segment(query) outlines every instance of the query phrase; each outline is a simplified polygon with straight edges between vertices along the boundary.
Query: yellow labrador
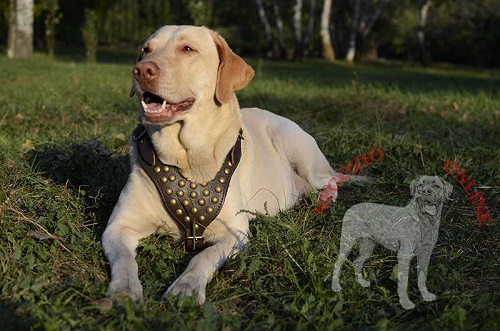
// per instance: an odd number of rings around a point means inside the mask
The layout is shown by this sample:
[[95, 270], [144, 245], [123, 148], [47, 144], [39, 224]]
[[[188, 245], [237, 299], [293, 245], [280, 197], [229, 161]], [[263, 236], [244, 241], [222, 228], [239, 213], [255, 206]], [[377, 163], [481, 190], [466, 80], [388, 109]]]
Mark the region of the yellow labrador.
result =
[[[240, 109], [234, 92], [245, 87], [255, 74], [252, 68], [231, 50], [223, 38], [207, 28], [188, 26], [164, 26], [154, 33], [143, 45], [141, 57], [133, 70], [133, 92], [139, 97], [139, 119], [146, 131], [133, 134], [131, 142], [131, 173], [110, 218], [102, 239], [104, 250], [111, 267], [111, 280], [107, 294], [112, 297], [122, 292], [134, 301], [141, 301], [143, 296], [135, 256], [139, 240], [155, 233], [167, 231], [176, 241], [199, 240], [206, 247], [191, 260], [187, 268], [167, 290], [164, 295], [194, 296], [199, 304], [204, 303], [206, 285], [229, 257], [241, 250], [248, 239], [250, 213], [241, 211], [255, 211], [275, 214], [293, 206], [304, 193], [321, 189], [327, 185], [334, 172], [312, 137], [291, 121], [267, 111], [254, 108]], [[209, 224], [192, 220], [205, 207], [206, 199], [198, 199], [208, 186], [217, 191], [219, 174], [236, 161], [225, 196], [214, 220]], [[161, 186], [171, 180], [179, 187], [188, 188], [181, 194], [191, 198], [175, 202], [166, 195], [180, 195], [179, 190]], [[155, 179], [146, 172], [149, 163], [158, 174], [176, 169], [177, 173]], [[150, 141], [154, 155], [147, 151], [142, 153], [139, 142]], [[184, 206], [169, 212], [166, 205], [178, 202]], [[185, 215], [189, 211], [193, 212], [176, 221], [175, 214]], [[214, 209], [205, 208], [205, 215], [214, 214]], [[197, 230], [200, 226], [205, 227], [201, 236]], [[333, 189], [332, 197], [335, 201], [337, 191]], [[189, 186], [199, 191], [189, 191]]]

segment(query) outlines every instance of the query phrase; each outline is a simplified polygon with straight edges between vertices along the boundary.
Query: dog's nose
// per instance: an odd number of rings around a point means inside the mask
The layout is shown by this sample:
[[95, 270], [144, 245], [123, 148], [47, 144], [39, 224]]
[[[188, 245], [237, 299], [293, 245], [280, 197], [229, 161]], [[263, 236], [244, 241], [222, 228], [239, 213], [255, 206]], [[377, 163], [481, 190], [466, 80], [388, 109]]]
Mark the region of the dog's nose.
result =
[[141, 62], [137, 63], [133, 70], [133, 74], [138, 83], [145, 89], [154, 89], [160, 73], [160, 69], [157, 64], [151, 61], [147, 61], [145, 62]]

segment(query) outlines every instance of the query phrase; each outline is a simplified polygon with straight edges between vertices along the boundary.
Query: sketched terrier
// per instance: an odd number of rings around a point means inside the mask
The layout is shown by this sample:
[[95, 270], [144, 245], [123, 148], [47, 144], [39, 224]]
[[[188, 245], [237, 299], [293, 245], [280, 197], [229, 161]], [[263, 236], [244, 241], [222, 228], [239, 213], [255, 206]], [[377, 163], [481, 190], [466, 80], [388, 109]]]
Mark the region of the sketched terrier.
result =
[[411, 309], [415, 307], [414, 303], [409, 299], [407, 291], [409, 268], [412, 257], [417, 255], [417, 264], [418, 286], [424, 301], [432, 301], [436, 299], [435, 295], [429, 292], [426, 286], [427, 273], [430, 257], [437, 240], [442, 209], [445, 201], [451, 194], [453, 186], [436, 176], [421, 176], [411, 182], [410, 188], [413, 198], [406, 207], [396, 207], [373, 203], [362, 203], [352, 206], [346, 213], [343, 219], [339, 256], [334, 266], [332, 284], [333, 291], [337, 292], [341, 290], [339, 279], [341, 268], [355, 242], [359, 240], [359, 255], [354, 262], [354, 269], [357, 282], [364, 287], [368, 287], [371, 283], [362, 276], [362, 268], [365, 261], [371, 254], [376, 242], [393, 251], [398, 252], [398, 292], [400, 304], [406, 309]]

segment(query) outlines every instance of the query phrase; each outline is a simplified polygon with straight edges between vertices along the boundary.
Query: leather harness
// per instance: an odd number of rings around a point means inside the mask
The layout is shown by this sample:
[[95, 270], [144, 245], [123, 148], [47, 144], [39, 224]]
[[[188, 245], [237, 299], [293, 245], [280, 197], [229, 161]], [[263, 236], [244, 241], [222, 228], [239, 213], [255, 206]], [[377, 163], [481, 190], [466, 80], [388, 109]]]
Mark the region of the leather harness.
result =
[[235, 144], [226, 157], [223, 164], [213, 180], [209, 182], [201, 183], [192, 182], [184, 177], [178, 167], [164, 164], [158, 158], [146, 130], [143, 125], [138, 125], [132, 134], [132, 138], [136, 145], [138, 153], [138, 160], [141, 166], [155, 185], [162, 199], [163, 205], [169, 214], [185, 232], [185, 248], [188, 252], [202, 249], [204, 245], [203, 232], [217, 216], [222, 208], [229, 186], [231, 178], [238, 165], [241, 158], [241, 148], [242, 132], [241, 128]]

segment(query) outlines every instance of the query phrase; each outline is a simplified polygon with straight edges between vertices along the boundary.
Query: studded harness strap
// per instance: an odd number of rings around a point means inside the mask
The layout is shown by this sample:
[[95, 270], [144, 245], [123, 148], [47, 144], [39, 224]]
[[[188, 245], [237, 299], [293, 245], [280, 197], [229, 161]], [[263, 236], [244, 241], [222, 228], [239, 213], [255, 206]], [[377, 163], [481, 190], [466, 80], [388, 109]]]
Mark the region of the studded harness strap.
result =
[[133, 132], [132, 137], [137, 147], [139, 163], [156, 186], [162, 198], [163, 205], [170, 215], [186, 233], [185, 245], [186, 250], [193, 251], [203, 248], [204, 243], [203, 232], [216, 217], [219, 213], [223, 205], [227, 193], [231, 178], [238, 165], [241, 158], [241, 149], [242, 129], [234, 146], [225, 158], [224, 163], [214, 179], [210, 182], [200, 183], [191, 182], [183, 176], [178, 167], [164, 164], [158, 159], [144, 125], [139, 125]]

